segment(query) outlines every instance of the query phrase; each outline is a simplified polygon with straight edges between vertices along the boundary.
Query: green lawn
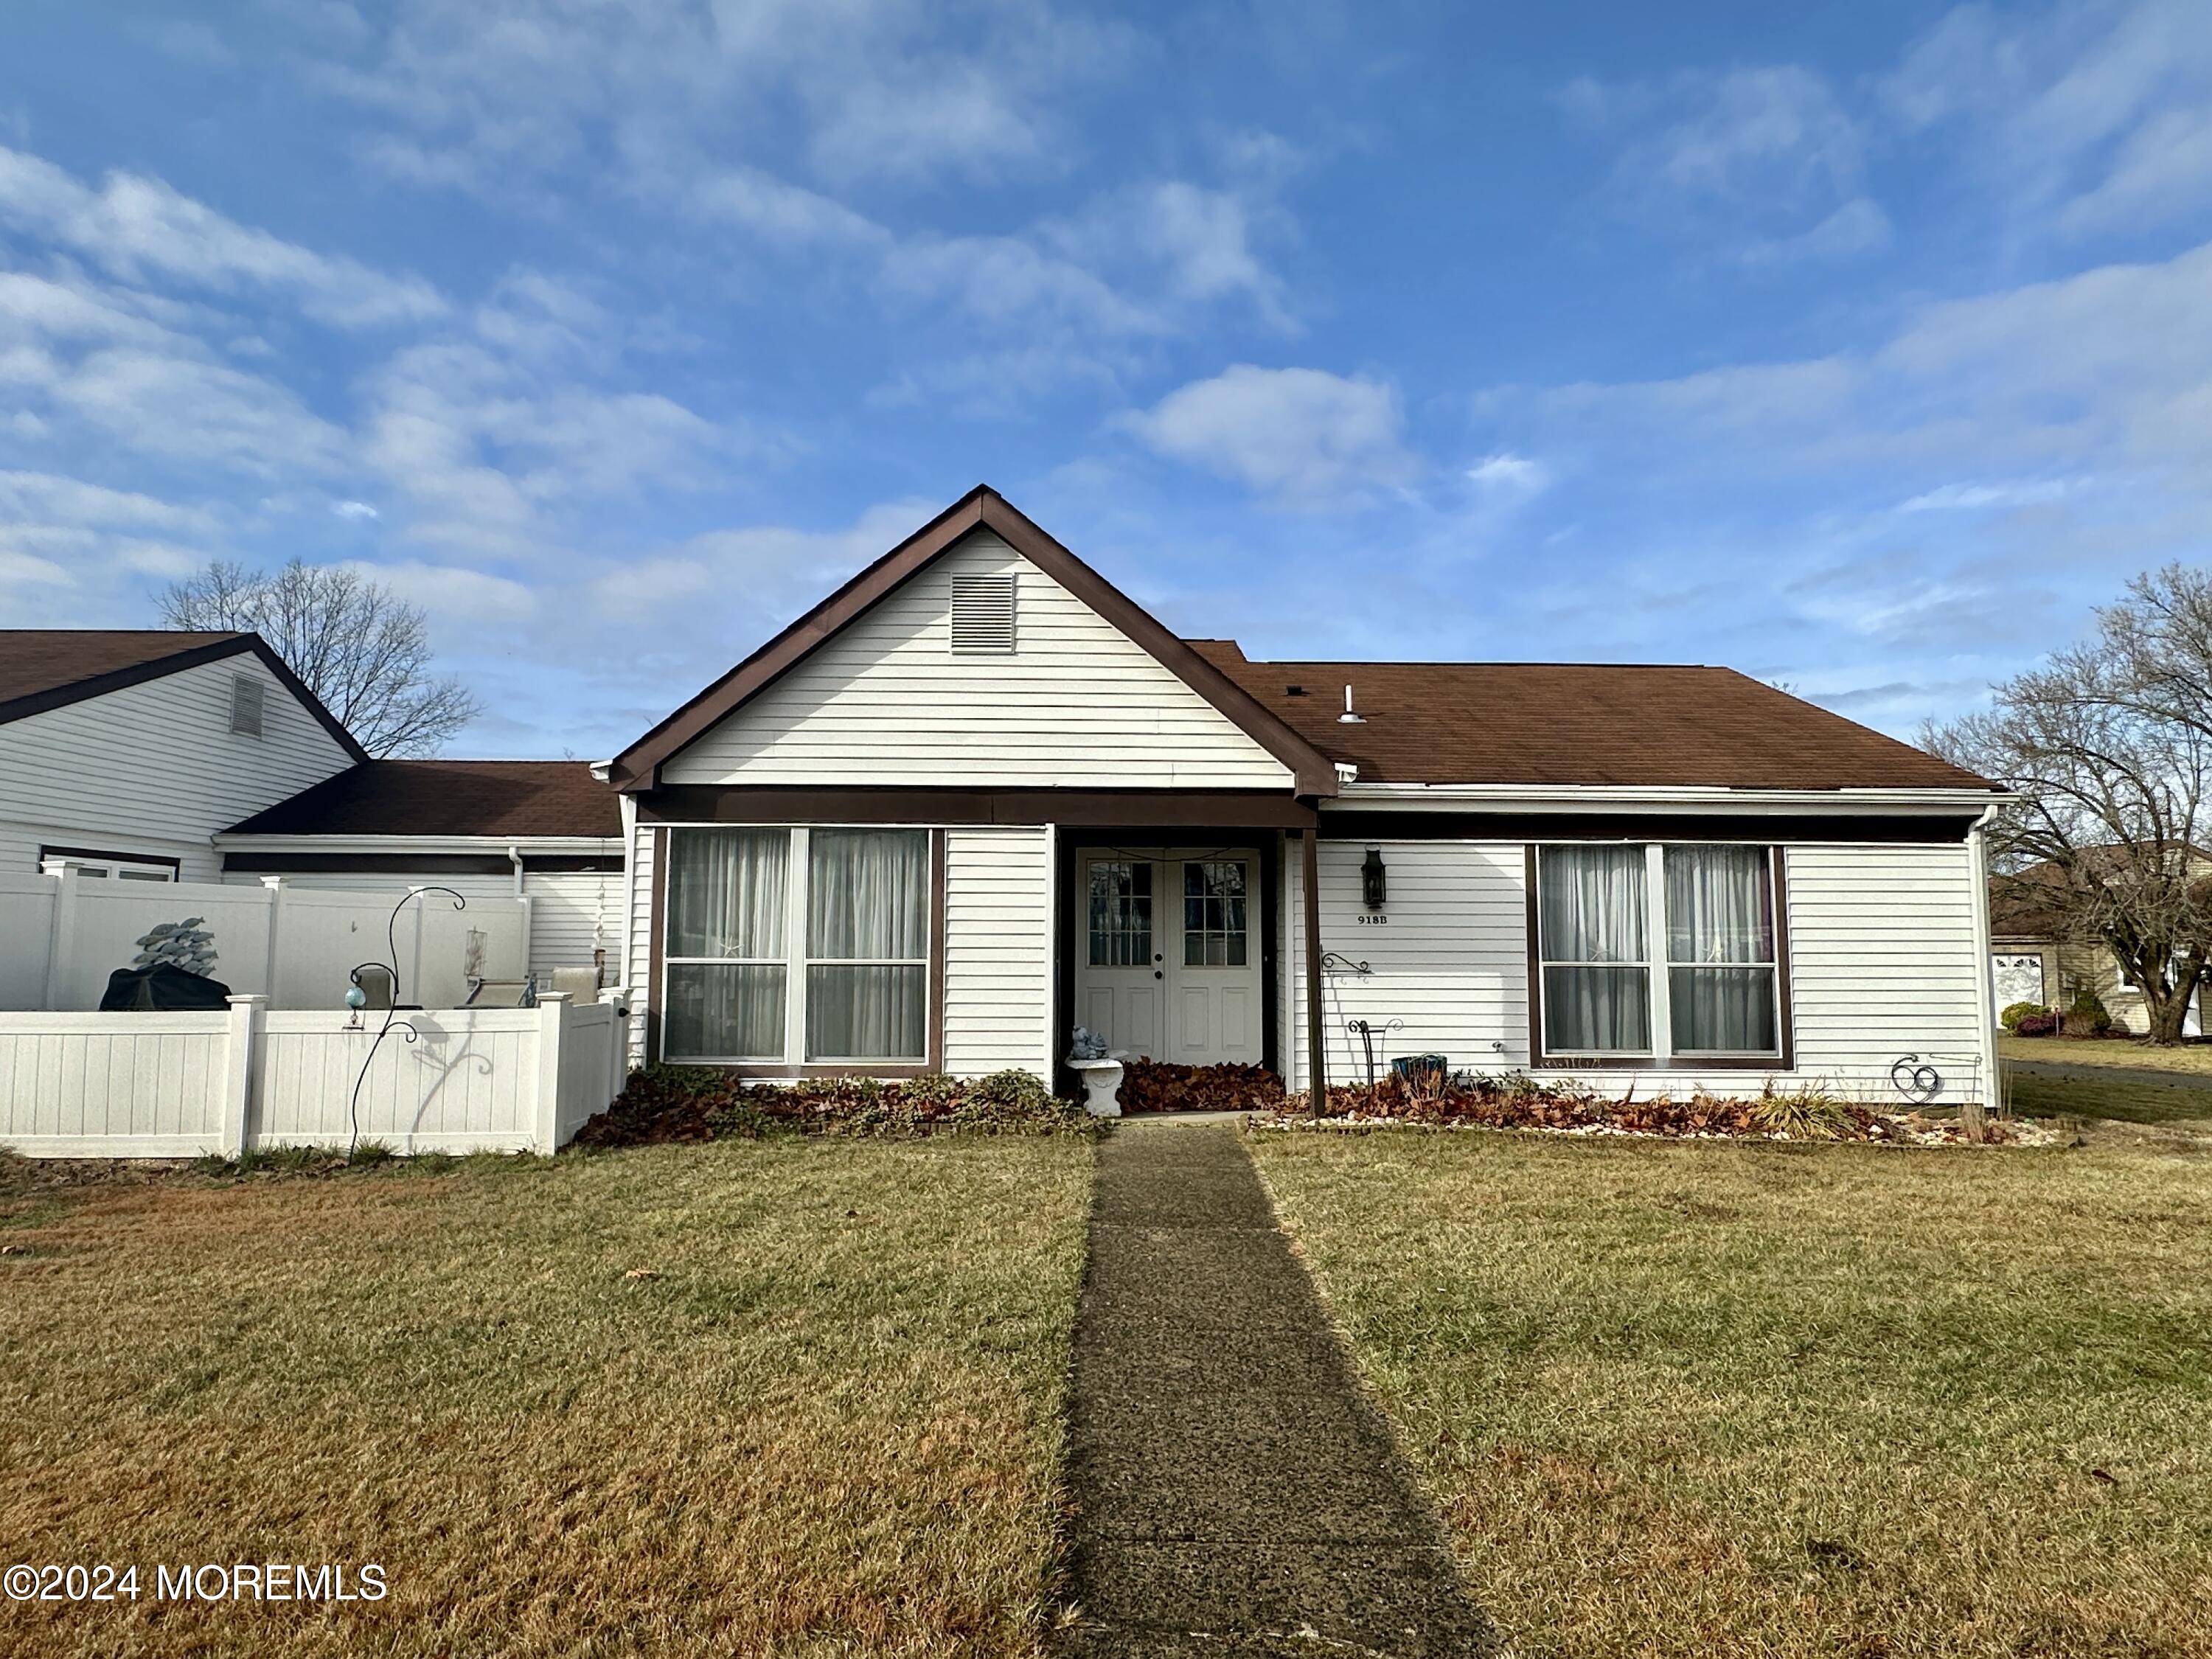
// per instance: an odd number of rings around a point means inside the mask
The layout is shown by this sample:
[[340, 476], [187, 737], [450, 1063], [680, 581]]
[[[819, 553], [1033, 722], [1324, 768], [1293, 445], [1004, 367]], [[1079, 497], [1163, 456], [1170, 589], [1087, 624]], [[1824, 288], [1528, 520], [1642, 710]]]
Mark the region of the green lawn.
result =
[[690, 1653], [1035, 1656], [1054, 1562], [1060, 1395], [1080, 1265], [1091, 1146], [1081, 1139], [1008, 1137], [899, 1143], [787, 1139], [533, 1160], [472, 1160], [449, 1175], [402, 1170], [225, 1184], [186, 1180], [38, 1190], [0, 1165], [0, 1562], [236, 1562], [381, 1563], [389, 1597], [349, 1607], [0, 1606], [0, 1651], [12, 1655]]
[[1674, 1144], [1490, 1134], [1260, 1133], [1252, 1140], [1261, 1168], [1374, 1386], [1442, 1503], [1472, 1584], [1519, 1655], [2207, 1655], [2212, 1643], [2212, 1156], [2098, 1149], [2074, 1152]]
[[1996, 1040], [2001, 1059], [2077, 1066], [2128, 1068], [2192, 1073], [2208, 1085], [2212, 1085], [2212, 1043], [2194, 1040], [2173, 1046], [2157, 1046], [2142, 1039], [2048, 1037], [2025, 1038], [2001, 1033]]

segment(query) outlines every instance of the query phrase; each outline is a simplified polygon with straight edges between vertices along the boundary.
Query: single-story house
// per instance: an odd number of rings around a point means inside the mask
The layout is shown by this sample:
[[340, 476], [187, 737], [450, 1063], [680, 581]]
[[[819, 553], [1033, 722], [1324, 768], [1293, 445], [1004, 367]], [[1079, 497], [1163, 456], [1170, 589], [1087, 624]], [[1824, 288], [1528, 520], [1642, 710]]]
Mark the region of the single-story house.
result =
[[1725, 668], [1545, 664], [1252, 661], [1232, 641], [1180, 638], [988, 488], [977, 488], [915, 532], [599, 769], [619, 796], [628, 857], [627, 969], [643, 1055], [772, 1077], [1058, 1069], [1079, 1024], [1121, 1050], [1175, 1061], [1263, 1063], [1298, 1089], [1319, 1072], [1340, 1083], [1396, 1054], [1441, 1053], [1454, 1068], [1534, 1067], [1638, 1092], [1754, 1090], [1769, 1079], [1885, 1097], [1904, 1060], [1936, 1068], [1947, 1099], [1985, 1098], [1995, 1072], [1984, 828], [2004, 797], [1990, 781]]
[[544, 983], [617, 982], [625, 884], [621, 816], [614, 793], [582, 762], [374, 760], [265, 643], [252, 633], [0, 629], [0, 877], [75, 868], [84, 878], [148, 882], [284, 883], [291, 887], [398, 893], [410, 885], [438, 884], [471, 896], [529, 899], [528, 968]]
[[[1992, 876], [1990, 885], [1994, 1000], [1999, 1012], [2016, 1003], [2034, 1003], [2063, 1011], [2086, 989], [2095, 994], [2116, 1025], [2134, 1034], [2147, 1034], [2150, 1024], [2141, 994], [2125, 981], [2115, 959], [2103, 945], [2077, 936], [2063, 911], [2050, 896], [2051, 889], [2062, 879], [2054, 866], [2041, 863], [2014, 873]], [[2185, 1020], [2185, 1035], [2200, 1035], [2204, 994], [2202, 989]]]
[[252, 634], [131, 630], [0, 630], [0, 874], [31, 875], [60, 862], [76, 863], [87, 877], [139, 881], [216, 881], [222, 872], [215, 834], [368, 758], [358, 744], [264, 641]]

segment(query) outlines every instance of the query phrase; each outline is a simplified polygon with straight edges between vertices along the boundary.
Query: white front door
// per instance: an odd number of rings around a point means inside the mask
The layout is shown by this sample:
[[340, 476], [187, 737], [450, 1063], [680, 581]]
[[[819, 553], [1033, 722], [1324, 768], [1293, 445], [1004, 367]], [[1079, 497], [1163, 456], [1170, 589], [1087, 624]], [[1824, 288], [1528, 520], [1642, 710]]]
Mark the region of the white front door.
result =
[[1257, 854], [1244, 851], [1188, 854], [1164, 848], [1158, 852], [1099, 851], [1085, 854], [1079, 885], [1077, 1019], [1115, 1051], [1183, 1064], [1258, 1063], [1263, 1058]]

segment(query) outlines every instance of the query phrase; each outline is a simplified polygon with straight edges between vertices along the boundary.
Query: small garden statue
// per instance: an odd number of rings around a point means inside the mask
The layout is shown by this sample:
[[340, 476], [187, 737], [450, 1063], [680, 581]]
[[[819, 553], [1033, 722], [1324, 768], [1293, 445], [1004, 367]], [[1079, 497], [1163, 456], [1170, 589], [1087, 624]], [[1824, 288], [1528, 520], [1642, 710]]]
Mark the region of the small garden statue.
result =
[[230, 988], [214, 979], [210, 972], [217, 959], [212, 936], [203, 926], [204, 917], [191, 917], [179, 921], [158, 924], [136, 942], [141, 950], [130, 965], [112, 972], [99, 1006], [103, 1012], [202, 1010], [219, 1010], [225, 1007]]
[[1104, 1040], [1079, 1025], [1073, 1030], [1068, 1059], [1072, 1061], [1105, 1060], [1108, 1054], [1108, 1047]]
[[167, 964], [205, 977], [217, 960], [212, 935], [203, 927], [204, 917], [191, 917], [175, 923], [160, 923], [135, 942], [142, 948], [130, 967], [141, 970]]

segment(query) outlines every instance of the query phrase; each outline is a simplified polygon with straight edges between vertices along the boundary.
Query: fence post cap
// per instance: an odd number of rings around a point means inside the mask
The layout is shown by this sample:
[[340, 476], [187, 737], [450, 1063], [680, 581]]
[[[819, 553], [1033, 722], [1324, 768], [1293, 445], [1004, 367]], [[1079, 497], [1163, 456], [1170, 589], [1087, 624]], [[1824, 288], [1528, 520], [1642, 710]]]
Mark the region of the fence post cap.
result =
[[262, 994], [233, 994], [227, 996], [227, 1002], [233, 1006], [253, 1006], [265, 1005], [269, 1000], [268, 995]]
[[536, 1001], [538, 1006], [566, 1004], [571, 1000], [571, 994], [564, 991], [543, 991], [537, 994]]
[[601, 988], [597, 994], [596, 1000], [601, 1004], [621, 1004], [629, 1001], [629, 994], [627, 987], [609, 987]]

